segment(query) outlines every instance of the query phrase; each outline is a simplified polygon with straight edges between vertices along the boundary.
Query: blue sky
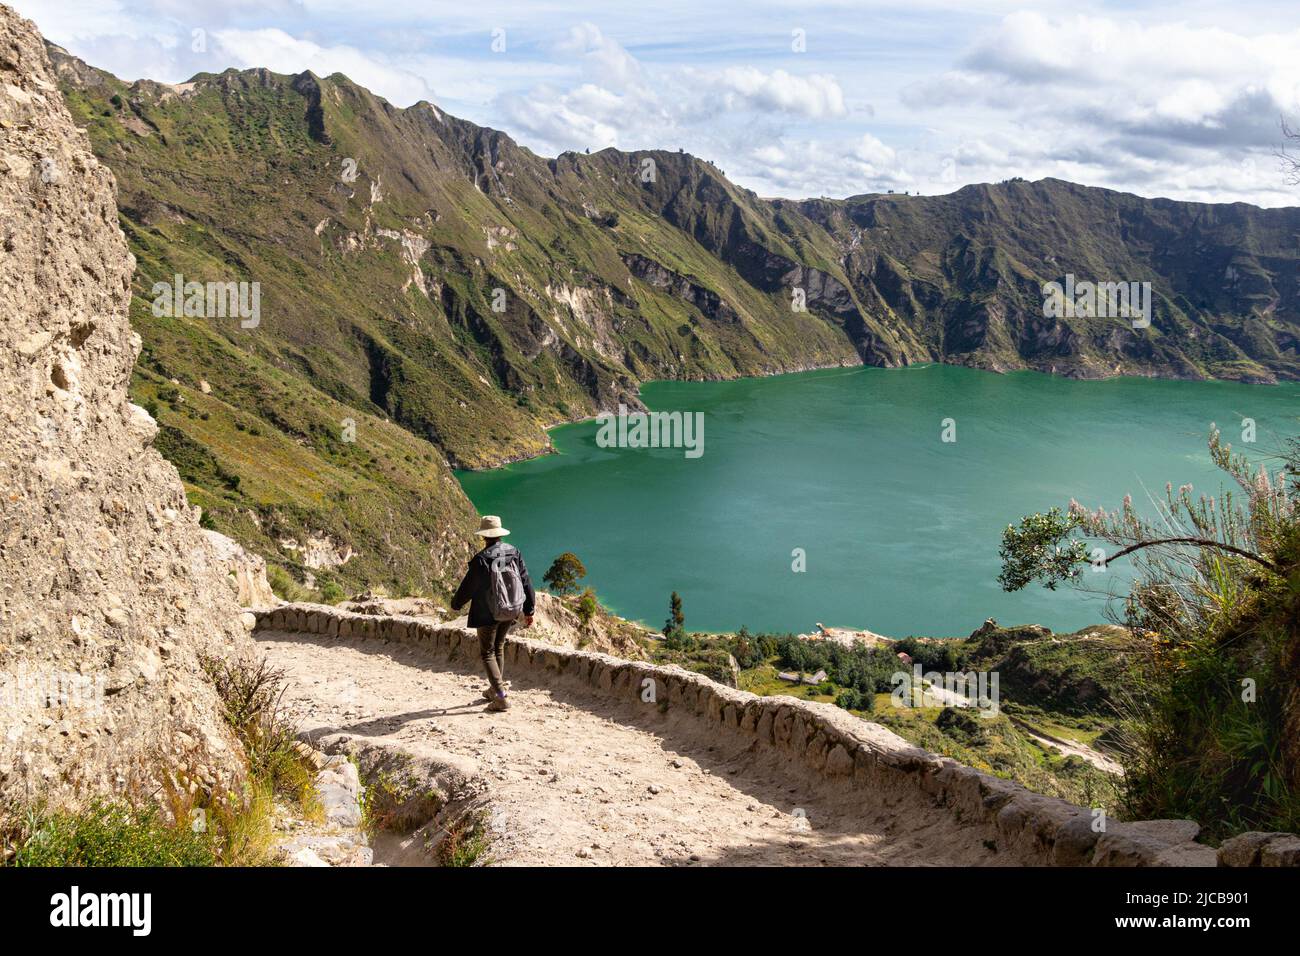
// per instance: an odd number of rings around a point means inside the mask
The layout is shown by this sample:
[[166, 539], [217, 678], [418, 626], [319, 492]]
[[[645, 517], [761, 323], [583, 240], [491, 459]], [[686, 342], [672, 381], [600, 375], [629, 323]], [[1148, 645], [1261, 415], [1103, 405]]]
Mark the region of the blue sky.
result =
[[716, 162], [732, 179], [766, 196], [840, 196], [889, 189], [939, 193], [970, 183], [1051, 176], [1154, 196], [1217, 202], [1246, 201], [1268, 206], [1300, 204], [1300, 187], [1289, 185], [1277, 153], [1282, 146], [1281, 117], [1300, 125], [1300, 5], [1293, 3], [1089, 3], [910, 0], [903, 2], [563, 2], [441, 2], [329, 0], [7, 0], [57, 44], [122, 78], [181, 82], [197, 72], [263, 66], [281, 72], [343, 73], [402, 107], [425, 98], [450, 113], [504, 130], [543, 156], [569, 149], [678, 147]]

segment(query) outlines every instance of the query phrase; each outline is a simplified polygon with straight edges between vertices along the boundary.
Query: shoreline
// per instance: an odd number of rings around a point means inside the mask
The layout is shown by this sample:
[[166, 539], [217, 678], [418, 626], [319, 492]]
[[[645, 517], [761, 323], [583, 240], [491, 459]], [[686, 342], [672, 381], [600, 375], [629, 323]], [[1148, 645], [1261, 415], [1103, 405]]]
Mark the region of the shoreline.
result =
[[[649, 379], [637, 383], [636, 398], [640, 400], [642, 387], [648, 384], [665, 383], [687, 383], [732, 382], [746, 380], [763, 380], [782, 376], [834, 369], [875, 367], [860, 363], [840, 363], [816, 364], [794, 369], [786, 369], [764, 373], [728, 377]], [[490, 471], [519, 462], [541, 459], [557, 453], [549, 436], [555, 429], [591, 421], [606, 413], [597, 412], [592, 414], [553, 422], [542, 426], [544, 433], [547, 437], [547, 450], [539, 454], [525, 454], [504, 457], [497, 463], [474, 468], [459, 468], [452, 466], [453, 472], [476, 473]]]
[[[659, 384], [754, 381], [835, 369], [879, 369], [883, 371], [915, 370], [936, 367], [964, 368], [996, 375], [1030, 373], [1079, 382], [1102, 382], [1125, 379], [1238, 384], [1253, 386], [1277, 386], [1300, 383], [1300, 379], [1274, 378], [1270, 380], [1243, 378], [1220, 378], [1157, 374], [1153, 372], [1123, 371], [1104, 374], [1070, 374], [1070, 371], [1080, 371], [1078, 367], [1059, 372], [1054, 365], [1047, 369], [1027, 365], [1011, 368], [1004, 368], [980, 364], [929, 359], [896, 366], [871, 365], [865, 362], [812, 364], [805, 367], [729, 377], [718, 377], [648, 379], [638, 383], [636, 397], [640, 400], [642, 388], [646, 385]], [[539, 454], [525, 454], [503, 456], [486, 465], [470, 468], [458, 467], [450, 462], [453, 472], [476, 473], [490, 471], [516, 463], [541, 459], [557, 453], [549, 434], [558, 428], [593, 421], [604, 412], [591, 414], [542, 425], [543, 434], [547, 436], [547, 450]]]

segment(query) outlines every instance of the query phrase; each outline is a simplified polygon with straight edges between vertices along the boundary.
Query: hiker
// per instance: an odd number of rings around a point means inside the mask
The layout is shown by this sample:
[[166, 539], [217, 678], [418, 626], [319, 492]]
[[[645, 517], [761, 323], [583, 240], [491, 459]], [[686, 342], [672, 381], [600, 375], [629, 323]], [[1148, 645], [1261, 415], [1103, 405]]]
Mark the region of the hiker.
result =
[[481, 655], [490, 685], [483, 697], [489, 702], [487, 710], [496, 712], [508, 710], [507, 686], [503, 679], [505, 639], [512, 626], [522, 618], [524, 628], [532, 626], [535, 606], [535, 593], [522, 555], [517, 549], [501, 540], [509, 531], [501, 527], [501, 520], [497, 515], [482, 516], [478, 535], [485, 539], [485, 546], [470, 560], [467, 571], [452, 600], [452, 608], [457, 611], [469, 600], [468, 625], [477, 629]]

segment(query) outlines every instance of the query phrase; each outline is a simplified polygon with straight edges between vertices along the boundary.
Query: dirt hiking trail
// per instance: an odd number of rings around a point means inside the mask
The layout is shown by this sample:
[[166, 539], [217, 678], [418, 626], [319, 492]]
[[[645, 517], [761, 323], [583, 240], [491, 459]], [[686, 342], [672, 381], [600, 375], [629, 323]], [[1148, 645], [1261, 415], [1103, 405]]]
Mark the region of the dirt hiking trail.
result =
[[260, 649], [289, 678], [285, 703], [312, 739], [341, 734], [389, 745], [418, 757], [452, 755], [463, 764], [472, 761], [490, 796], [493, 865], [957, 865], [1010, 863], [971, 839], [946, 811], [916, 801], [835, 786], [756, 746], [737, 749], [696, 722], [648, 722], [644, 709], [560, 686], [540, 685], [515, 672], [508, 713], [489, 714], [481, 694], [487, 683], [481, 672], [401, 643], [376, 640], [342, 641], [309, 635], [259, 631]]

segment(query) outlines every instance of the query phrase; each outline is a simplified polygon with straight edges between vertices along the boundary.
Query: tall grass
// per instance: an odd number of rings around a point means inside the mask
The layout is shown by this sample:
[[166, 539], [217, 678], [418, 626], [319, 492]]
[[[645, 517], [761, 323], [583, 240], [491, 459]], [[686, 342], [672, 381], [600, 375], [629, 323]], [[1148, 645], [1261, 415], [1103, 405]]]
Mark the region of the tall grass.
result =
[[298, 752], [296, 728], [283, 707], [283, 675], [261, 659], [242, 658], [228, 661], [204, 656], [200, 661], [222, 700], [223, 715], [242, 744], [247, 760], [247, 777], [242, 793], [213, 793], [200, 785], [198, 767], [169, 767], [160, 771], [160, 788], [136, 801], [121, 799], [96, 801], [76, 811], [39, 805], [0, 808], [0, 863], [24, 866], [249, 866], [274, 864], [276, 797], [290, 802], [307, 820], [323, 817], [314, 784], [315, 773]]
[[465, 814], [448, 826], [442, 840], [438, 845], [436, 858], [440, 866], [457, 867], [489, 866], [492, 862], [490, 855], [490, 838], [485, 813], [481, 812]]
[[82, 867], [105, 866], [211, 866], [217, 862], [217, 856], [207, 835], [191, 827], [166, 822], [154, 806], [132, 807], [118, 802], [94, 802], [86, 809], [75, 813], [62, 810], [47, 814], [37, 810], [23, 818], [23, 830], [13, 835], [17, 848], [12, 863], [21, 867], [71, 866]]

